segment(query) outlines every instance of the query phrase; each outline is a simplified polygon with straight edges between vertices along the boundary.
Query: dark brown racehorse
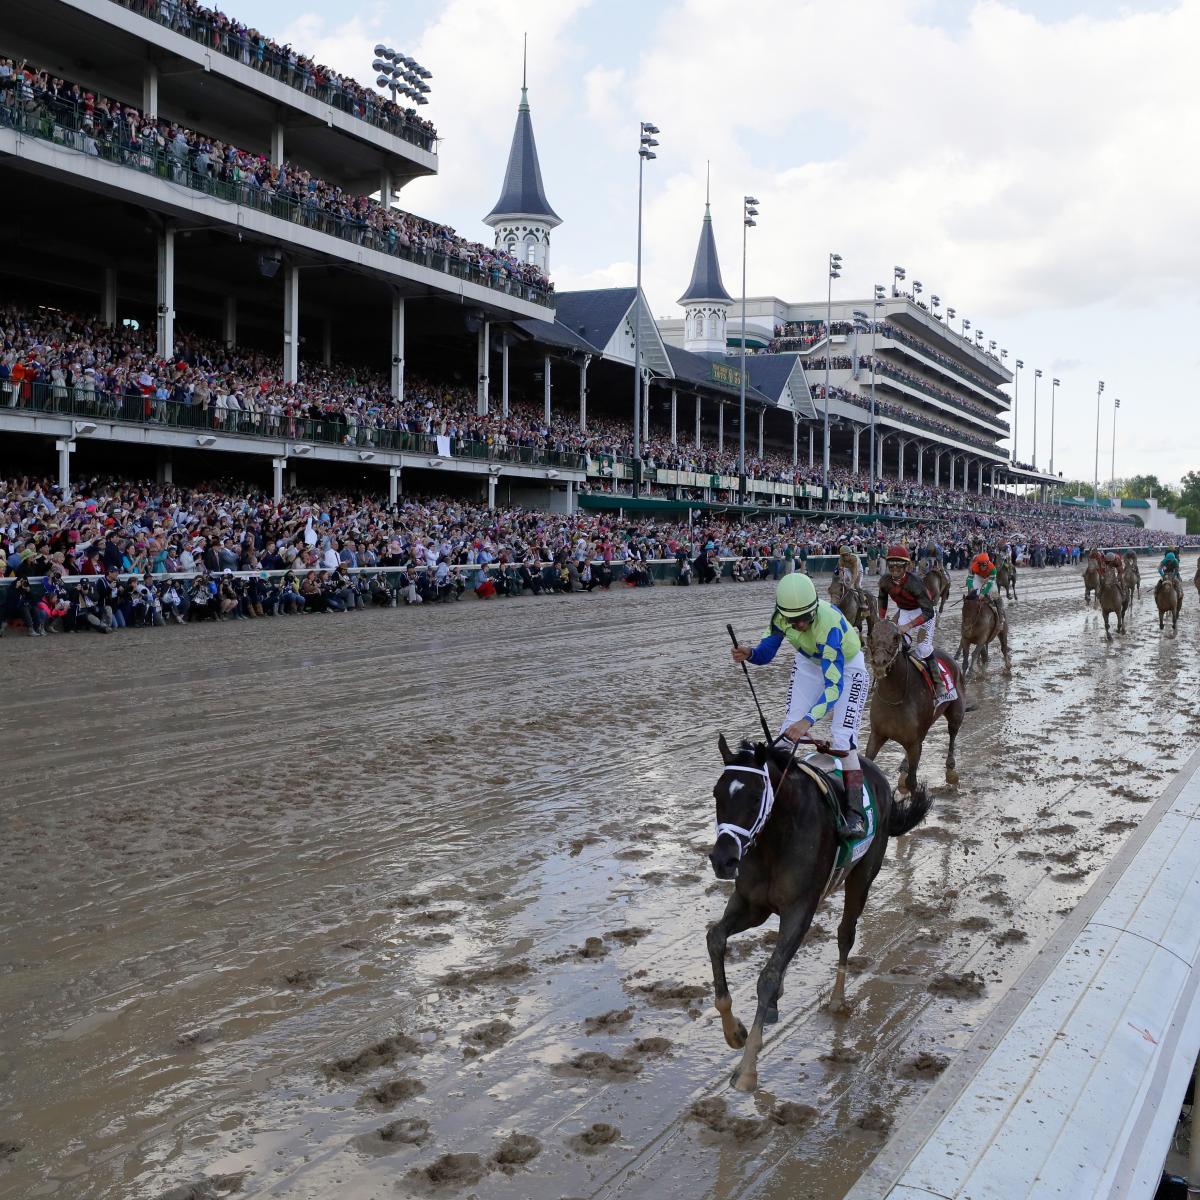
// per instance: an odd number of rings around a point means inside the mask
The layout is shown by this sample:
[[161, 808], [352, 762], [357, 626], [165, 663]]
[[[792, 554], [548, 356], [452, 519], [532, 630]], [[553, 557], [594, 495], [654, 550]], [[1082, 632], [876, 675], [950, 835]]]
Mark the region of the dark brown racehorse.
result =
[[1085, 604], [1090, 607], [1093, 594], [1098, 591], [1100, 584], [1100, 572], [1090, 560], [1083, 574], [1083, 579], [1085, 590]]
[[1127, 551], [1123, 557], [1124, 570], [1122, 574], [1123, 583], [1130, 595], [1131, 601], [1135, 596], [1140, 598], [1140, 572], [1138, 567], [1136, 554]]
[[[751, 1092], [758, 1087], [757, 1065], [765, 1025], [778, 1019], [777, 1005], [786, 969], [802, 944], [820, 902], [839, 884], [834, 875], [838, 844], [832, 809], [814, 781], [789, 759], [789, 752], [743, 741], [735, 754], [721, 735], [718, 744], [725, 767], [715, 787], [718, 834], [710, 859], [717, 878], [737, 880], [722, 917], [708, 930], [707, 943], [713, 969], [715, 1000], [727, 1045], [744, 1052], [730, 1082], [737, 1089]], [[931, 802], [924, 788], [905, 801], [894, 800], [886, 779], [871, 760], [862, 758], [862, 768], [877, 805], [878, 821], [873, 841], [863, 856], [844, 875], [845, 898], [838, 933], [839, 961], [829, 1010], [843, 1014], [846, 966], [869, 890], [883, 861], [889, 837], [899, 837], [916, 827], [927, 814]], [[776, 912], [780, 918], [779, 937], [758, 979], [756, 1014], [749, 1034], [734, 1014], [725, 972], [725, 952], [728, 937], [758, 926]], [[765, 804], [769, 781], [774, 804]]]
[[951, 585], [949, 576], [945, 569], [938, 563], [932, 562], [924, 576], [926, 592], [931, 602], [938, 606], [939, 613], [944, 609]]
[[935, 707], [932, 692], [925, 675], [904, 650], [903, 636], [894, 622], [879, 618], [867, 639], [867, 657], [875, 683], [870, 706], [871, 733], [866, 756], [873, 759], [888, 740], [896, 741], [904, 749], [906, 757], [900, 771], [899, 792], [915, 791], [923, 741], [935, 720], [944, 716], [949, 730], [949, 746], [946, 761], [946, 780], [952, 787], [958, 784], [954, 751], [955, 741], [966, 710], [965, 687], [957, 664], [949, 656], [935, 651], [936, 656], [947, 666], [958, 694], [954, 700]]
[[1011, 661], [1008, 643], [1008, 624], [1001, 618], [998, 608], [977, 593], [968, 593], [963, 599], [959, 653], [964, 681], [969, 678], [971, 669], [977, 661], [985, 665], [988, 661], [988, 644], [994, 640], [999, 640], [1006, 672], [1011, 672]]
[[861, 634], [864, 619], [869, 630], [874, 621], [874, 612], [872, 606], [861, 592], [847, 585], [840, 578], [836, 577], [830, 583], [829, 596], [831, 603], [841, 611], [850, 625]]
[[1183, 593], [1182, 585], [1177, 576], [1169, 576], [1159, 579], [1156, 585], [1154, 596], [1159, 618], [1160, 631], [1164, 628], [1164, 619], [1168, 614], [1172, 616], [1173, 631], [1177, 629], [1178, 620], [1182, 605]]
[[1006, 557], [997, 566], [997, 586], [1005, 592], [1006, 599], [1016, 602], [1018, 598], [1016, 586], [1017, 580], [1017, 566]]
[[1116, 565], [1111, 564], [1106, 567], [1097, 592], [1098, 602], [1102, 611], [1104, 621], [1106, 640], [1112, 642], [1112, 635], [1109, 628], [1109, 615], [1115, 612], [1117, 616], [1117, 633], [1125, 634], [1125, 616], [1130, 604], [1130, 594]]

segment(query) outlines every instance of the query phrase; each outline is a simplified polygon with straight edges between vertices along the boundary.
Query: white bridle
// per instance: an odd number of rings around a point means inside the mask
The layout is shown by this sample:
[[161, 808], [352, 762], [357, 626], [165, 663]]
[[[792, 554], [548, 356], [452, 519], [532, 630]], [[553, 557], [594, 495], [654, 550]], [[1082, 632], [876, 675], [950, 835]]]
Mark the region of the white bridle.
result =
[[752, 846], [755, 840], [769, 818], [775, 801], [775, 795], [768, 771], [762, 768], [738, 765], [728, 765], [725, 771], [740, 771], [760, 775], [764, 781], [757, 817], [749, 829], [730, 823], [716, 823], [717, 841], [723, 835], [729, 835], [735, 842], [737, 848], [739, 861]]

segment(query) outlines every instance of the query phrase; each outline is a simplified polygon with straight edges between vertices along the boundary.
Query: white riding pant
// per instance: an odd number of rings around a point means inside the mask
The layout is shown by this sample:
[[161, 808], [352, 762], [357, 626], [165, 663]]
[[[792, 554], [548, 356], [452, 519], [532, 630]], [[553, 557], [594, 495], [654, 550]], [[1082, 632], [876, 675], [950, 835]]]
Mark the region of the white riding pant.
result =
[[[912, 643], [911, 648], [913, 656], [921, 660], [928, 658], [934, 649], [934, 639], [937, 616], [936, 612], [924, 625], [910, 633]], [[921, 618], [921, 609], [906, 610], [896, 608], [894, 620], [903, 633], [910, 625]]]
[[[833, 749], [848, 752], [841, 760], [843, 770], [859, 770], [860, 765], [857, 749], [858, 732], [866, 705], [869, 686], [869, 678], [864, 657], [861, 651], [844, 665], [844, 684], [840, 696], [832, 708], [832, 728], [830, 742]], [[782, 730], [800, 721], [821, 698], [825, 690], [826, 682], [822, 666], [815, 660], [796, 653], [789, 689], [788, 707]]]

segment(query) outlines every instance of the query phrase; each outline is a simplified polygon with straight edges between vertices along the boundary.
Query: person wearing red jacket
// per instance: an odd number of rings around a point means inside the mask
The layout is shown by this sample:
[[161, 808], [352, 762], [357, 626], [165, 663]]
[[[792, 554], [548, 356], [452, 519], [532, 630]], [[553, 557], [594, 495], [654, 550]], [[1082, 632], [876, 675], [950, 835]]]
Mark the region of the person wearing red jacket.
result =
[[944, 701], [947, 693], [940, 672], [928, 661], [933, 654], [936, 612], [925, 585], [924, 577], [916, 570], [908, 550], [904, 545], [896, 544], [887, 551], [887, 572], [880, 579], [878, 593], [878, 611], [881, 619], [887, 616], [889, 603], [895, 605], [895, 622], [911, 638], [910, 653], [920, 668], [926, 672], [934, 687], [935, 705]]

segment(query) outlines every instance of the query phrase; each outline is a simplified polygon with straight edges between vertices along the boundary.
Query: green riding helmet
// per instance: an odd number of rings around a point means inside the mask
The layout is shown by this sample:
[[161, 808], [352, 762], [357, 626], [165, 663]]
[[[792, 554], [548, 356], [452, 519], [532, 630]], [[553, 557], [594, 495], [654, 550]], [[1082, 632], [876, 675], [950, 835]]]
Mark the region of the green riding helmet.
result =
[[1169, 565], [1178, 565], [1178, 558], [1174, 552], [1168, 551], [1164, 556], [1163, 563]]
[[810, 617], [815, 614], [818, 603], [818, 596], [811, 578], [805, 574], [793, 573], [782, 577], [777, 585], [776, 592], [776, 605], [781, 615], [788, 619], [800, 617]]

